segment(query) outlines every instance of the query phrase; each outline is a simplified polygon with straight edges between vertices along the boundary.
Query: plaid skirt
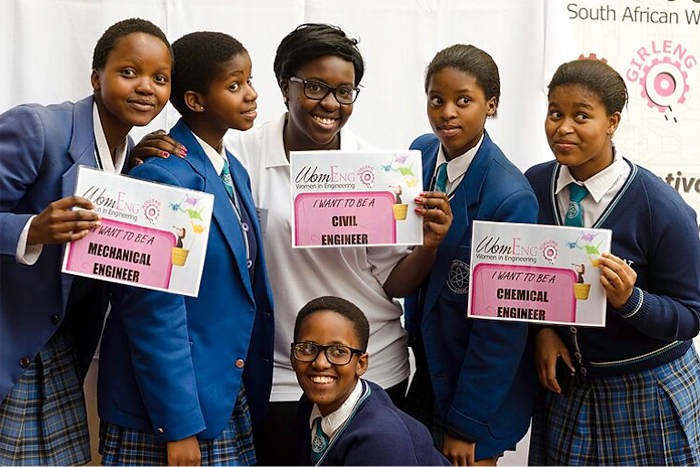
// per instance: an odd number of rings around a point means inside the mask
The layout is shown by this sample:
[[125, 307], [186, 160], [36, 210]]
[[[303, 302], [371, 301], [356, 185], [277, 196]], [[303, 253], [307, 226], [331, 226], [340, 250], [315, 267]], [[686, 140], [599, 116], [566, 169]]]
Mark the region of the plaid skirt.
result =
[[82, 384], [78, 375], [78, 367], [74, 347], [60, 331], [52, 337], [29, 366], [0, 406], [0, 465], [85, 465], [91, 458], [88, 426]]
[[[238, 395], [232, 415], [227, 426], [217, 438], [209, 440], [198, 440], [201, 454], [201, 465], [223, 466], [228, 465], [251, 465], [256, 463], [251, 422], [246, 394], [242, 385]], [[102, 464], [107, 466], [116, 465], [167, 465], [167, 443], [159, 442], [153, 434], [125, 427], [102, 421], [100, 425], [100, 438], [99, 451], [102, 456]]]
[[595, 378], [577, 382], [568, 398], [545, 390], [536, 404], [533, 419], [528, 465], [700, 465], [700, 364], [695, 348], [691, 347], [685, 355], [671, 362], [649, 370], [620, 376]]

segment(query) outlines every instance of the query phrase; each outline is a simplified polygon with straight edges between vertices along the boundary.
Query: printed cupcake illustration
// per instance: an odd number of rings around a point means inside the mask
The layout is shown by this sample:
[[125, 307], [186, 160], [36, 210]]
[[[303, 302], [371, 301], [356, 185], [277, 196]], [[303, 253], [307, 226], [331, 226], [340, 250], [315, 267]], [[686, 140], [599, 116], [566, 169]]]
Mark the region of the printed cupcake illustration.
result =
[[394, 193], [396, 200], [392, 207], [395, 220], [405, 220], [407, 213], [408, 205], [403, 203], [401, 196], [403, 190], [400, 185], [390, 185], [390, 187]]

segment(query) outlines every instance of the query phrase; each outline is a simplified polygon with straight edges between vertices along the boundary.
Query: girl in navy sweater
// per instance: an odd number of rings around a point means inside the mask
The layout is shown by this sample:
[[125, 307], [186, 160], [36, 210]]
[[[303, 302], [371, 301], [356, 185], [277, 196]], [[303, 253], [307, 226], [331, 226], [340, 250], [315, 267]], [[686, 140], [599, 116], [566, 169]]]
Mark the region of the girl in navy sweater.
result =
[[[561, 64], [549, 84], [549, 107], [545, 125], [547, 140], [557, 160], [532, 167], [526, 174], [540, 202], [539, 223], [570, 226], [575, 218], [585, 227], [606, 228], [613, 230], [612, 254], [604, 254], [600, 262], [601, 282], [608, 295], [606, 328], [541, 327], [536, 336], [536, 360], [540, 382], [547, 389], [537, 403], [533, 423], [529, 463], [533, 465], [697, 465], [700, 461], [700, 364], [691, 340], [700, 330], [700, 250], [695, 213], [670, 186], [648, 171], [621, 156], [611, 140], [621, 120], [621, 112], [628, 98], [623, 78], [607, 64], [594, 60], [582, 60]], [[563, 394], [555, 372], [557, 358], [562, 358], [575, 374], [570, 388]], [[579, 190], [585, 194], [580, 203], [570, 202], [570, 192]]]

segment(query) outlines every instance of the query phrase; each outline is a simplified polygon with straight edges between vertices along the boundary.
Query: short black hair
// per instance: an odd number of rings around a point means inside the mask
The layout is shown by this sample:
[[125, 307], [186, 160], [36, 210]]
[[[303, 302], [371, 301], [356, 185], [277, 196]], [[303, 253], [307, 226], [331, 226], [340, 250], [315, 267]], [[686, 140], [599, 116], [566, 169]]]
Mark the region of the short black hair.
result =
[[455, 44], [438, 52], [427, 67], [425, 79], [425, 92], [427, 92], [430, 80], [434, 74], [446, 68], [452, 68], [468, 74], [474, 77], [478, 85], [483, 91], [487, 101], [494, 97], [497, 109], [500, 99], [500, 79], [498, 67], [492, 57], [486, 52], [470, 44]]
[[237, 40], [229, 35], [219, 32], [200, 31], [184, 35], [173, 43], [173, 48], [175, 55], [175, 64], [172, 75], [172, 84], [170, 101], [182, 116], [190, 112], [184, 98], [185, 91], [193, 91], [201, 93], [206, 92], [210, 84], [217, 76], [221, 64], [240, 54], [247, 52], [243, 45]]
[[364, 62], [361, 54], [357, 46], [358, 40], [347, 36], [341, 28], [332, 25], [319, 23], [306, 23], [299, 26], [282, 40], [277, 49], [274, 64], [274, 70], [278, 83], [283, 79], [287, 79], [295, 75], [298, 70], [309, 62], [324, 56], [336, 56], [353, 63], [355, 74], [355, 87], [359, 84], [364, 74]]
[[548, 97], [550, 96], [554, 88], [561, 86], [580, 86], [597, 95], [605, 108], [608, 116], [616, 112], [622, 112], [628, 99], [628, 92], [624, 80], [619, 73], [606, 63], [597, 59], [585, 58], [568, 62], [560, 65], [554, 74], [548, 86]]
[[303, 323], [310, 315], [316, 312], [327, 311], [338, 313], [352, 323], [355, 331], [356, 337], [360, 345], [360, 350], [366, 351], [368, 343], [370, 330], [368, 321], [364, 313], [355, 305], [347, 300], [333, 296], [324, 296], [312, 300], [305, 305], [299, 312], [296, 318], [293, 335], [296, 342]]
[[133, 33], [143, 33], [151, 35], [161, 40], [167, 46], [171, 59], [174, 57], [173, 50], [166, 36], [161, 29], [150, 21], [139, 18], [130, 18], [118, 22], [109, 27], [102, 35], [94, 48], [92, 64], [92, 69], [96, 70], [100, 70], [105, 67], [109, 53], [113, 50], [121, 39]]

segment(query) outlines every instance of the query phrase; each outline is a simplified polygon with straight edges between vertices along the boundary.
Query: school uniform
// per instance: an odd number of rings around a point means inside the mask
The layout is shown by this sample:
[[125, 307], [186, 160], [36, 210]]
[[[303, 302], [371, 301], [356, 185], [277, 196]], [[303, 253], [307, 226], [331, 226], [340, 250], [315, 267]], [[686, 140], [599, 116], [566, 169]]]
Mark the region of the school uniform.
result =
[[[298, 452], [300, 465], [450, 465], [448, 461], [434, 448], [430, 434], [422, 424], [397, 408], [383, 389], [374, 383], [360, 379], [350, 396], [338, 410], [316, 422], [316, 418], [321, 416], [318, 408], [303, 395], [300, 401], [297, 422], [297, 431], [303, 435], [298, 437]], [[328, 438], [319, 446], [318, 440], [312, 440], [315, 424], [320, 423], [324, 432], [322, 436]], [[312, 463], [312, 450], [316, 448], [318, 460]]]
[[197, 435], [204, 462], [212, 464], [250, 464], [255, 462], [252, 442], [251, 421], [262, 417], [267, 407], [272, 377], [273, 327], [272, 298], [266, 274], [261, 235], [245, 169], [227, 151], [225, 155], [230, 165], [232, 191], [230, 196], [219, 172], [225, 164], [222, 157], [217, 168], [184, 122], [180, 119], [169, 135], [189, 148], [187, 158], [152, 158], [129, 173], [138, 178], [213, 193], [215, 198], [206, 256], [198, 298], [125, 286], [115, 287], [113, 309], [107, 321], [102, 342], [98, 383], [98, 408], [102, 420], [101, 449], [104, 464], [167, 464], [166, 442]]
[[[532, 403], [536, 389], [534, 368], [527, 344], [528, 328], [526, 323], [466, 319], [472, 232], [472, 222], [476, 220], [533, 223], [537, 220], [537, 201], [526, 179], [484, 132], [483, 139], [465, 174], [453, 174], [462, 179], [449, 195], [454, 221], [438, 250], [433, 272], [417, 292], [406, 298], [406, 326], [409, 333], [409, 342], [415, 351], [418, 368], [407, 397], [407, 412], [417, 416], [432, 429], [437, 446], [441, 449], [444, 431], [463, 439], [476, 443], [476, 460], [491, 458], [514, 446], [526, 433], [529, 425]], [[438, 138], [430, 134], [417, 138], [410, 147], [422, 151], [425, 188], [430, 190], [440, 147]]]
[[[78, 165], [101, 166], [97, 161], [111, 159], [94, 101], [91, 96], [79, 101], [46, 106], [31, 104], [17, 106], [0, 116], [0, 329], [0, 464], [79, 465], [90, 461], [89, 435], [82, 384], [95, 350], [108, 304], [106, 288], [103, 282], [60, 273], [64, 245], [26, 246], [30, 220], [54, 201], [74, 193]], [[123, 164], [132, 142], [126, 138], [118, 150]], [[101, 155], [96, 149], [96, 138], [102, 145]]]
[[[605, 328], [553, 327], [566, 345], [578, 371], [570, 394], [558, 395], [546, 390], [536, 405], [529, 461], [532, 465], [548, 464], [565, 465], [695, 465], [700, 463], [700, 364], [691, 340], [700, 331], [700, 250], [695, 213], [672, 188], [650, 172], [617, 155], [614, 164], [583, 183], [592, 193], [587, 199], [593, 211], [582, 204], [584, 227], [612, 229], [612, 253], [628, 262], [637, 274], [634, 290], [626, 305], [618, 310], [608, 304]], [[526, 174], [540, 202], [539, 223], [561, 226], [564, 222], [562, 197], [569, 200], [569, 170], [553, 161], [532, 167]], [[624, 165], [624, 178], [616, 183], [611, 178], [601, 191], [596, 180], [620, 169]]]

